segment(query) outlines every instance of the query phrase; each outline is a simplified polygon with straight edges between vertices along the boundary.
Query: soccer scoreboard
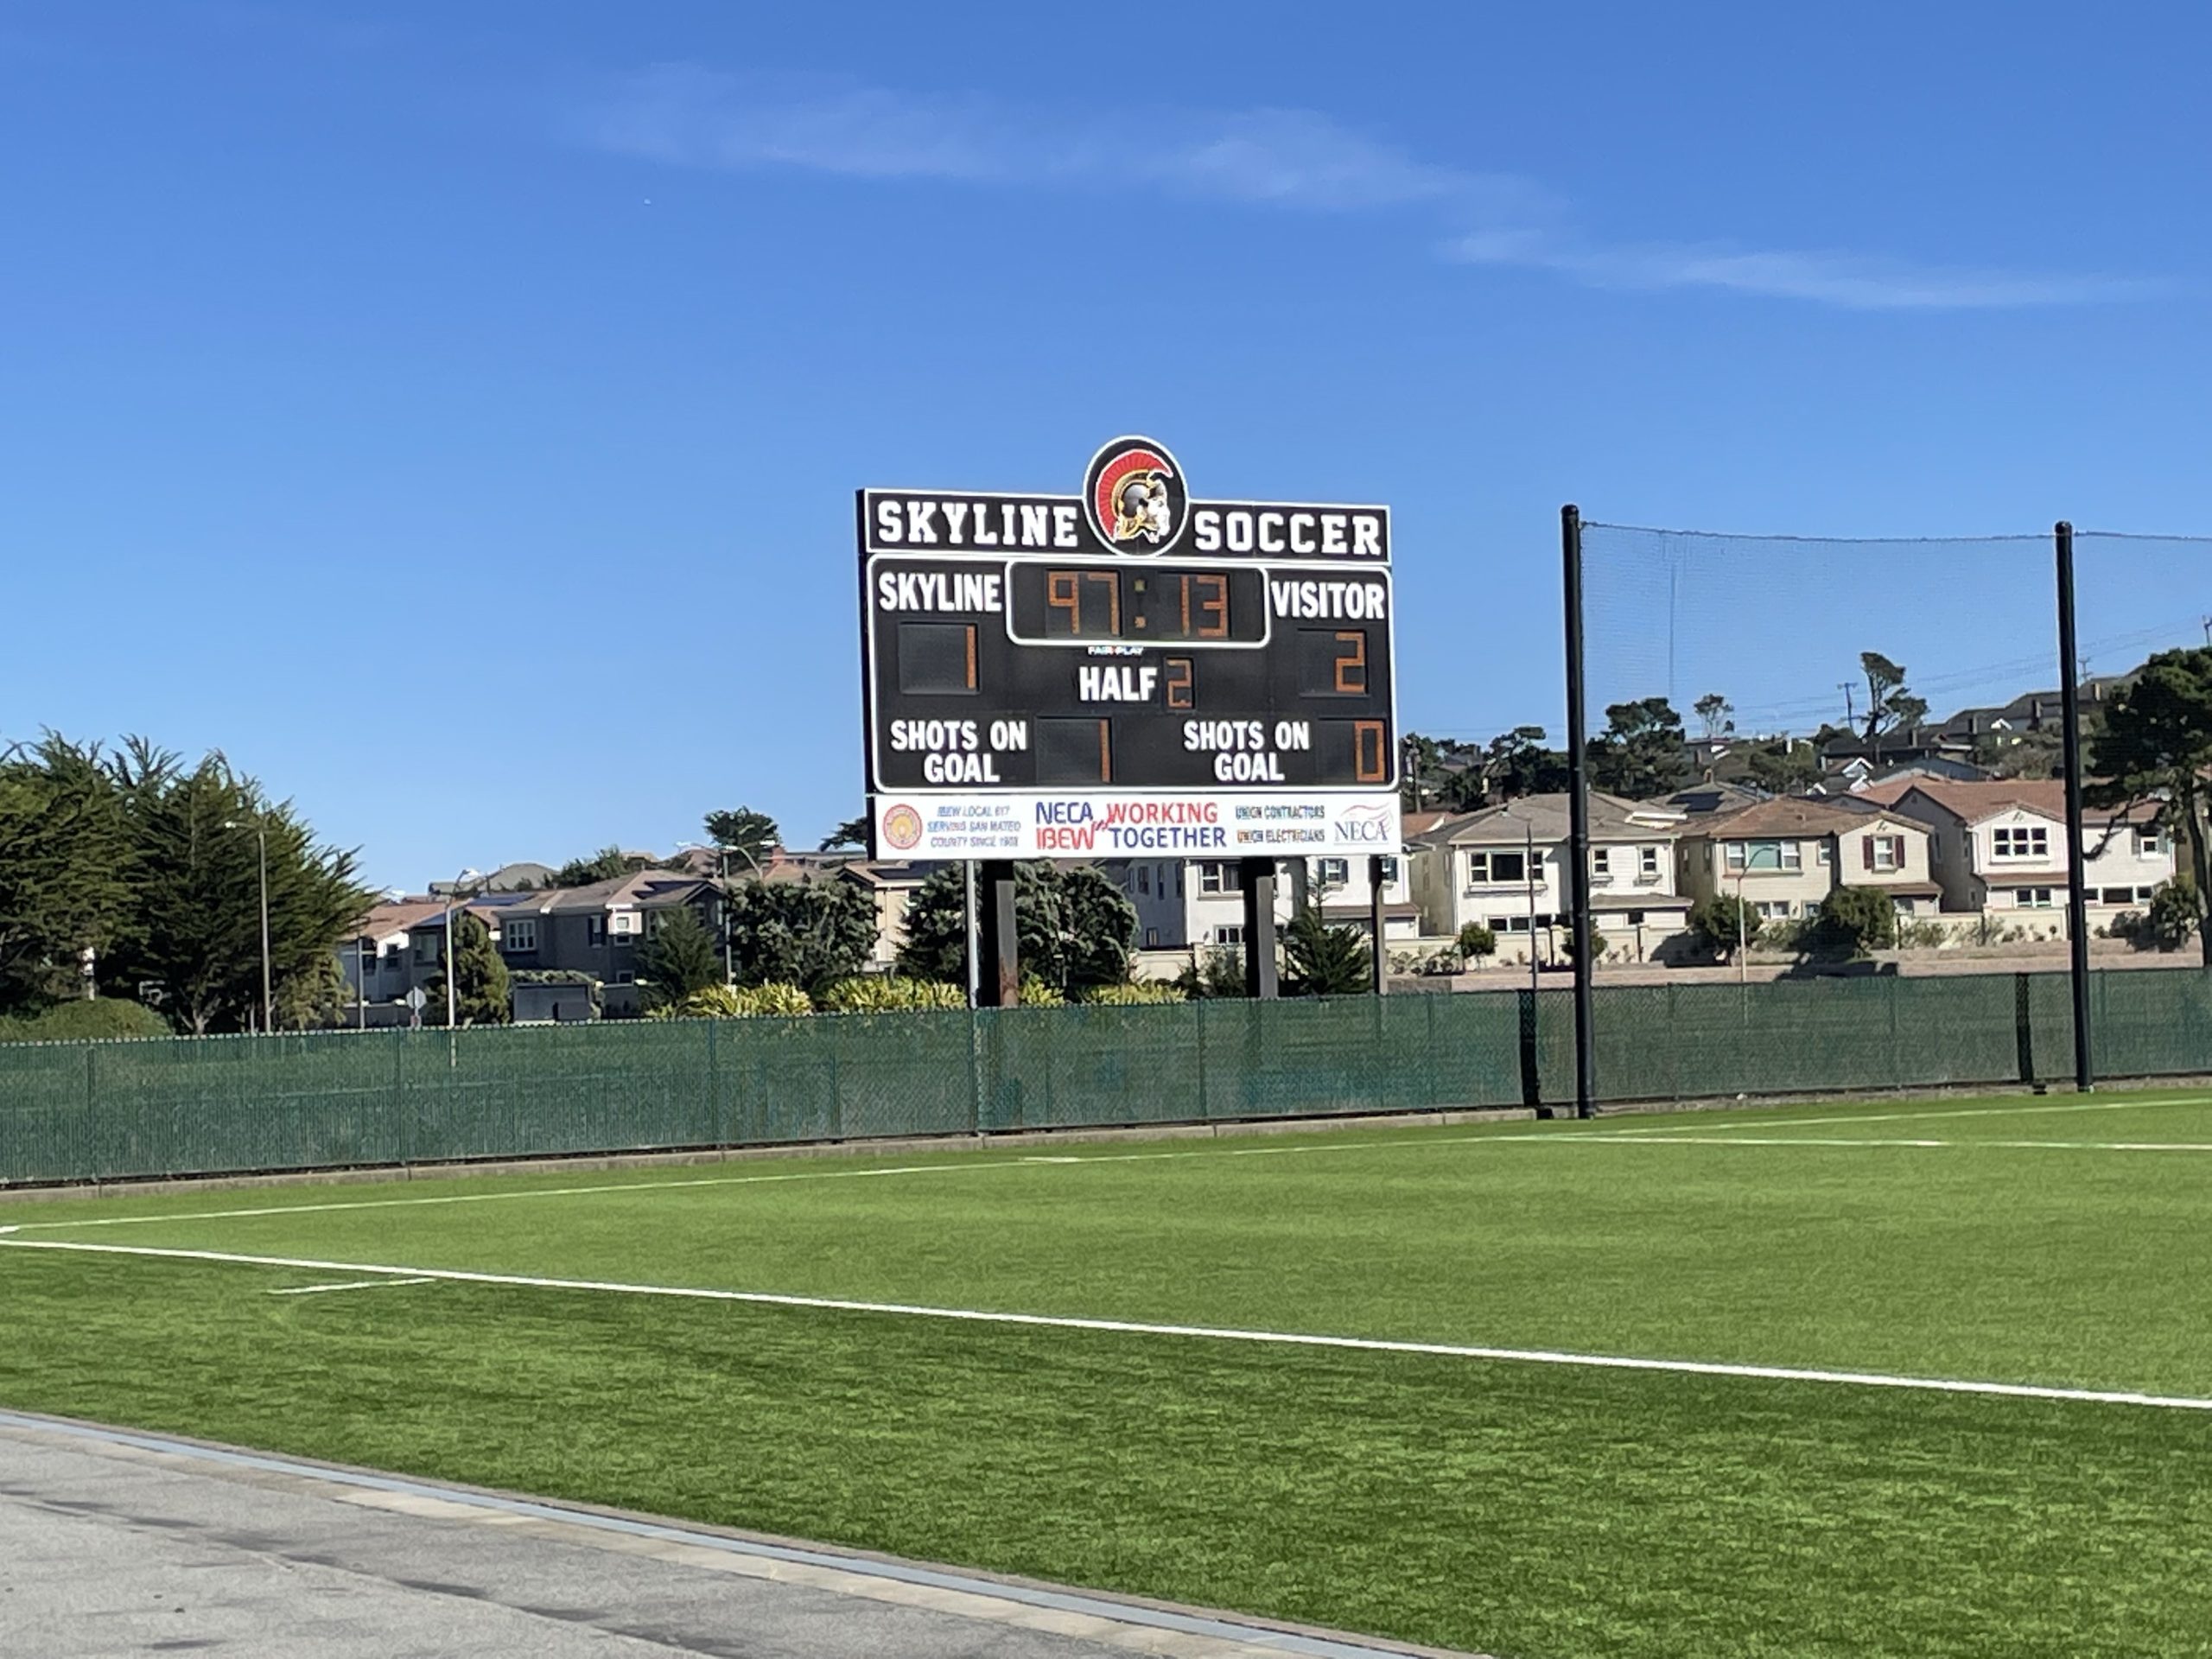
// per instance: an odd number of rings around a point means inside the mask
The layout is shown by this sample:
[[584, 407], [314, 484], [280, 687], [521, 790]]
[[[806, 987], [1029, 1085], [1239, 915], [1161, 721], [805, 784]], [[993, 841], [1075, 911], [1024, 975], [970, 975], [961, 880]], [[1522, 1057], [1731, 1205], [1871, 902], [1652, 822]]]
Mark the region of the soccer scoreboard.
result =
[[922, 858], [1290, 856], [1396, 852], [1398, 767], [1389, 509], [1376, 506], [1194, 500], [1178, 461], [1156, 441], [1125, 436], [1099, 450], [1077, 497], [868, 488], [857, 494], [868, 780], [878, 855]]

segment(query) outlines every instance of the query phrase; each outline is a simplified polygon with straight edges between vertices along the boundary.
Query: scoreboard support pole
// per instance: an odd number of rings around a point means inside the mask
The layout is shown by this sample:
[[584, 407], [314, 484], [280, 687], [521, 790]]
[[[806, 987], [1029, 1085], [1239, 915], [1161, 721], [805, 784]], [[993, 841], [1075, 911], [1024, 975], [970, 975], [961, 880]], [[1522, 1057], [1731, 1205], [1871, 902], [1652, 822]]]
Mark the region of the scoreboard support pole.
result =
[[1240, 881], [1243, 897], [1245, 993], [1249, 999], [1274, 1000], [1279, 996], [1276, 947], [1275, 907], [1277, 866], [1273, 857], [1246, 857], [1239, 860]]
[[1370, 855], [1368, 861], [1368, 873], [1370, 889], [1370, 936], [1374, 994], [1379, 996], [1387, 993], [1388, 963], [1385, 944], [1385, 894], [1387, 859], [1381, 855]]
[[984, 861], [976, 872], [981, 892], [981, 969], [977, 1006], [1010, 1008], [1019, 1004], [1020, 966], [1018, 957], [1014, 864], [1008, 861]]

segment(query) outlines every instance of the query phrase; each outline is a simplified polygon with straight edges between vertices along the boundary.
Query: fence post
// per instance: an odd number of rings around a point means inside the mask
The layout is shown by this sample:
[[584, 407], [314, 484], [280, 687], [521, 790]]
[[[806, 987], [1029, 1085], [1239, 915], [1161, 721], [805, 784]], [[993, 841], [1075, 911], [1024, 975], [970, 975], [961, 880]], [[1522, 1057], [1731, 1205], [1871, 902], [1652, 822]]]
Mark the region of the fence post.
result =
[[982, 1132], [984, 1084], [982, 1052], [982, 1030], [979, 1021], [980, 1012], [972, 994], [967, 1013], [970, 1112], [969, 1133], [979, 1137]]
[[400, 1162], [404, 1166], [412, 1162], [410, 1142], [412, 1138], [404, 1071], [404, 1035], [402, 1027], [394, 1025], [391, 1031], [393, 1052], [391, 1065], [392, 1109], [396, 1125], [396, 1145]]
[[1202, 995], [1192, 999], [1192, 1005], [1195, 1013], [1196, 1051], [1196, 1073], [1198, 1099], [1198, 1121], [1210, 1122], [1212, 1115], [1208, 1085], [1206, 1058], [1207, 1046], [1205, 1035], [1206, 998]]
[[1581, 523], [1577, 507], [1571, 504], [1561, 509], [1570, 807], [1570, 869], [1575, 1039], [1575, 1109], [1579, 1118], [1595, 1116], [1592, 986], [1592, 982], [1589, 806], [1586, 747]]
[[1522, 1104], [1541, 1116], [1543, 1109], [1541, 1089], [1538, 996], [1535, 991], [1522, 987], [1515, 990], [1518, 1023], [1518, 1047]]
[[2088, 992], [2088, 947], [2083, 840], [2083, 816], [2073, 534], [2071, 524], [2062, 520], [2054, 526], [2057, 593], [2069, 889], [2068, 914], [2075, 1087], [2084, 1093], [2094, 1090], [2091, 1015]]
[[727, 1147], [732, 1143], [720, 1090], [717, 1030], [721, 1022], [718, 1019], [706, 1021], [708, 1085], [709, 1090], [709, 1120], [710, 1130], [721, 1146]]
[[[99, 1134], [99, 1119], [98, 1114], [98, 1096], [95, 1065], [96, 1050], [88, 1046], [86, 1051], [86, 1122], [92, 1131], [91, 1144], [96, 1148], [101, 1145], [103, 1138]], [[96, 1179], [101, 1173], [96, 1152], [92, 1173]]]
[[2014, 974], [2014, 1013], [2017, 1063], [2020, 1082], [2032, 1085], [2037, 1082], [2034, 1055], [2031, 977], [2026, 972]]

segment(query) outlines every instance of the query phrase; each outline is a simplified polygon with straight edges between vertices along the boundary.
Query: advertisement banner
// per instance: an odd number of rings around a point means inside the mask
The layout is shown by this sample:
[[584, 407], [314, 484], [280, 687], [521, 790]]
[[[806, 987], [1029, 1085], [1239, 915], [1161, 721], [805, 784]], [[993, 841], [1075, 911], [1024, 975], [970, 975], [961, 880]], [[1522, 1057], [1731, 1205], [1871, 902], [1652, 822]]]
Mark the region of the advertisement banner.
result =
[[880, 795], [874, 801], [877, 853], [885, 859], [937, 860], [1296, 857], [1352, 854], [1396, 855], [1399, 849], [1399, 801], [1395, 792], [1309, 791], [1193, 793], [1116, 791], [920, 792]]

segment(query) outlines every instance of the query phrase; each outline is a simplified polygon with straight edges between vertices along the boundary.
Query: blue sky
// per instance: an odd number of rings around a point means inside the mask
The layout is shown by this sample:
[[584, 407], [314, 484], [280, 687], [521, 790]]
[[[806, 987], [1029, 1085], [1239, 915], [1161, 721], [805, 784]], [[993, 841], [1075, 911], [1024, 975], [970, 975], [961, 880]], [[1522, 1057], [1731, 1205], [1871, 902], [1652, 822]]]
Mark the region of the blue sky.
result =
[[[0, 20], [0, 164], [8, 209], [0, 280], [0, 530], [14, 623], [0, 671], [0, 735], [145, 734], [188, 752], [219, 746], [393, 885], [613, 842], [666, 849], [715, 806], [760, 805], [806, 845], [861, 804], [851, 490], [868, 482], [1071, 491], [1100, 440], [1134, 429], [1172, 443], [1202, 495], [1385, 500], [1395, 508], [1402, 713], [1412, 728], [1471, 734], [1559, 720], [1555, 512], [1567, 499], [1610, 521], [1866, 537], [2039, 531], [2057, 516], [2112, 528], [2212, 530], [2204, 463], [2207, 17], [2181, 7], [1345, 7], [1219, 3], [1126, 11], [1002, 7], [17, 3]], [[1951, 674], [2044, 649], [2048, 566], [2019, 547], [1843, 562], [1777, 556], [1770, 580], [1712, 580], [1703, 658], [1748, 709], [1825, 696], [1858, 651], [1941, 620]], [[2085, 635], [2177, 643], [2212, 607], [2186, 551], [2092, 556]], [[1598, 596], [1599, 696], [1646, 688], [1652, 633]]]

